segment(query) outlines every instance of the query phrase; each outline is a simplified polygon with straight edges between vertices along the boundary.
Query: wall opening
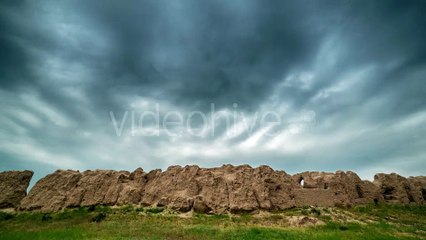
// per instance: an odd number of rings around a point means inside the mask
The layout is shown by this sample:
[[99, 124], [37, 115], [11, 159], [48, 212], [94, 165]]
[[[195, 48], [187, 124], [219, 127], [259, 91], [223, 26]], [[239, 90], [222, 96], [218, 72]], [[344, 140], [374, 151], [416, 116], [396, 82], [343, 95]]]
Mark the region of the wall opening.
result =
[[395, 190], [394, 187], [388, 186], [387, 186], [383, 189], [382, 194], [385, 200], [392, 200], [396, 198], [393, 195]]
[[422, 189], [422, 196], [424, 201], [426, 201], [426, 189]]
[[413, 195], [411, 193], [411, 189], [407, 184], [405, 187], [405, 192], [406, 190], [407, 197], [409, 201], [409, 203], [414, 202], [415, 202]]
[[361, 185], [356, 185], [356, 189], [358, 196], [358, 198], [363, 198], [364, 196], [363, 192], [360, 186]]
[[303, 189], [304, 186], [304, 181], [303, 177], [300, 177], [299, 181], [300, 187], [301, 185]]

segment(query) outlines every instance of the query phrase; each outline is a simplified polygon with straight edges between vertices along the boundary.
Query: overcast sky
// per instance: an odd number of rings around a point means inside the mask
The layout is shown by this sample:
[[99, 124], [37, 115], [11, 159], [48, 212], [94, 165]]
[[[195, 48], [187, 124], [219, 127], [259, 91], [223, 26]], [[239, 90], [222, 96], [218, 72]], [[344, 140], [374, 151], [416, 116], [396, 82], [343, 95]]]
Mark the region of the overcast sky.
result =
[[[14, 1], [2, 1], [0, 8], [0, 170], [32, 169], [36, 179], [56, 169], [116, 169], [133, 170], [138, 167], [148, 170], [175, 165], [196, 164], [205, 167], [219, 166], [226, 163], [234, 164], [267, 165], [293, 173], [309, 170], [334, 171], [340, 169], [357, 171], [362, 178], [371, 179], [375, 172], [397, 172], [405, 176], [426, 175], [426, 1], [305, 1], [219, 1]], [[132, 113], [138, 123], [143, 112], [158, 110], [161, 122], [167, 113], [174, 111], [183, 117], [183, 122], [172, 127], [175, 134], [169, 134], [163, 129], [152, 136], [131, 128]], [[214, 124], [204, 126], [210, 132], [196, 135], [190, 133], [199, 132], [204, 123], [201, 113], [212, 118], [212, 103], [216, 112], [223, 113]], [[150, 130], [155, 129], [155, 116], [148, 116], [143, 124]], [[268, 124], [260, 124], [259, 119], [269, 112], [267, 119]], [[116, 125], [123, 126], [121, 136], [117, 136]], [[223, 119], [231, 116], [232, 120], [230, 125]], [[189, 128], [185, 126], [188, 118], [192, 121]]]

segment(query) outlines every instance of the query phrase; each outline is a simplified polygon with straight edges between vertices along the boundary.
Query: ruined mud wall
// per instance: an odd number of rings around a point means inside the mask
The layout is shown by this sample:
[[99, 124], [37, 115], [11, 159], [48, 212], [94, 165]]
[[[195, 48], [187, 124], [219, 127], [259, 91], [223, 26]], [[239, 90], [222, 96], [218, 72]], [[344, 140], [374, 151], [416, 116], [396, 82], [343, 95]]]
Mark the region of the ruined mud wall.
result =
[[381, 173], [375, 175], [374, 180], [374, 184], [379, 187], [381, 193], [385, 201], [389, 203], [400, 204], [411, 204], [409, 203], [426, 204], [426, 176], [413, 177], [405, 178], [399, 175], [394, 173], [390, 174], [385, 174]]
[[5, 172], [0, 172], [0, 208], [14, 208], [18, 207], [21, 201], [26, 195], [26, 190], [28, 186], [33, 175], [33, 171], [7, 171]]
[[[404, 204], [424, 204], [426, 195], [426, 177], [415, 177], [405, 178], [395, 174], [376, 174], [374, 183], [361, 180], [356, 173], [339, 171], [335, 173], [315, 172], [303, 172], [292, 176], [282, 171], [278, 171], [266, 166], [254, 168], [247, 165], [237, 166], [225, 165], [217, 168], [201, 168], [197, 166], [171, 166], [166, 171], [156, 170], [144, 172], [140, 167], [133, 172], [105, 170], [86, 171], [82, 172], [70, 170], [59, 170], [39, 180], [25, 197], [25, 190], [28, 184], [21, 184], [21, 199], [13, 201], [14, 205], [8, 205], [23, 210], [57, 211], [66, 208], [97, 205], [121, 205], [130, 204], [146, 206], [165, 206], [183, 212], [192, 210], [205, 213], [221, 213], [228, 212], [237, 213], [261, 210], [271, 211], [303, 206], [351, 206], [361, 204], [384, 202]], [[14, 186], [10, 177], [2, 181], [2, 185]], [[10, 191], [1, 186], [0, 191], [0, 195]]]
[[296, 202], [296, 206], [304, 206], [308, 205], [321, 206], [349, 206], [384, 201], [379, 188], [379, 187], [368, 181], [361, 180], [358, 175], [350, 171], [345, 172], [341, 171], [337, 171], [336, 173], [314, 172], [305, 172], [293, 175], [293, 180], [299, 183], [301, 189], [295, 189]]

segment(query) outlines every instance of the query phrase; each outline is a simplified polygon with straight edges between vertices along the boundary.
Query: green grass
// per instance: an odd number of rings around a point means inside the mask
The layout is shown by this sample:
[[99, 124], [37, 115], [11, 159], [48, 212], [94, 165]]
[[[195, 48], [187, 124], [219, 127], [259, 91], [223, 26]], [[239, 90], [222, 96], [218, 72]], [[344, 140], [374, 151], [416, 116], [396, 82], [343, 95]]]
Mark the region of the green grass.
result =
[[[325, 208], [310, 209], [306, 208], [288, 210], [271, 214], [249, 215], [251, 214], [233, 215], [219, 214], [215, 215], [195, 214], [182, 215], [168, 209], [146, 208], [138, 208], [131, 206], [125, 206], [120, 208], [98, 207], [89, 209], [81, 208], [54, 213], [50, 213], [47, 218], [45, 213], [0, 213], [0, 239], [426, 239], [426, 206], [399, 206], [385, 205], [375, 206], [369, 205], [356, 207], [351, 209]], [[321, 220], [324, 224], [308, 227], [294, 227], [288, 220], [293, 216], [307, 216]], [[100, 214], [105, 214], [106, 218], [97, 223], [92, 220]]]

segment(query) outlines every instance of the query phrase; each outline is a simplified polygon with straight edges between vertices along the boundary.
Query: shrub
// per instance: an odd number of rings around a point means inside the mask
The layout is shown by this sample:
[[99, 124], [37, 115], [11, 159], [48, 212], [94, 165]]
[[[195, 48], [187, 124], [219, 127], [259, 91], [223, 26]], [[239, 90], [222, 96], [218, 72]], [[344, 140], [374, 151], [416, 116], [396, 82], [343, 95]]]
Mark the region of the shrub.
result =
[[96, 216], [92, 218], [92, 222], [96, 222], [98, 223], [102, 221], [106, 218], [106, 214], [102, 212], [96, 215]]
[[155, 213], [153, 214], [159, 213], [164, 211], [164, 208], [160, 207], [154, 207], [150, 208], [147, 208], [146, 211], [148, 213]]
[[88, 207], [87, 210], [88, 212], [92, 212], [96, 210], [96, 205], [92, 205]]
[[310, 210], [311, 214], [318, 216], [322, 215], [321, 214], [321, 210], [317, 208], [313, 208]]
[[344, 225], [340, 225], [342, 226], [339, 226], [339, 230], [345, 231], [349, 229], [348, 226]]
[[41, 220], [44, 221], [48, 221], [52, 220], [52, 216], [50, 214], [47, 213], [43, 214], [43, 215]]
[[0, 212], [0, 221], [13, 219], [15, 216], [14, 214], [4, 212]]

